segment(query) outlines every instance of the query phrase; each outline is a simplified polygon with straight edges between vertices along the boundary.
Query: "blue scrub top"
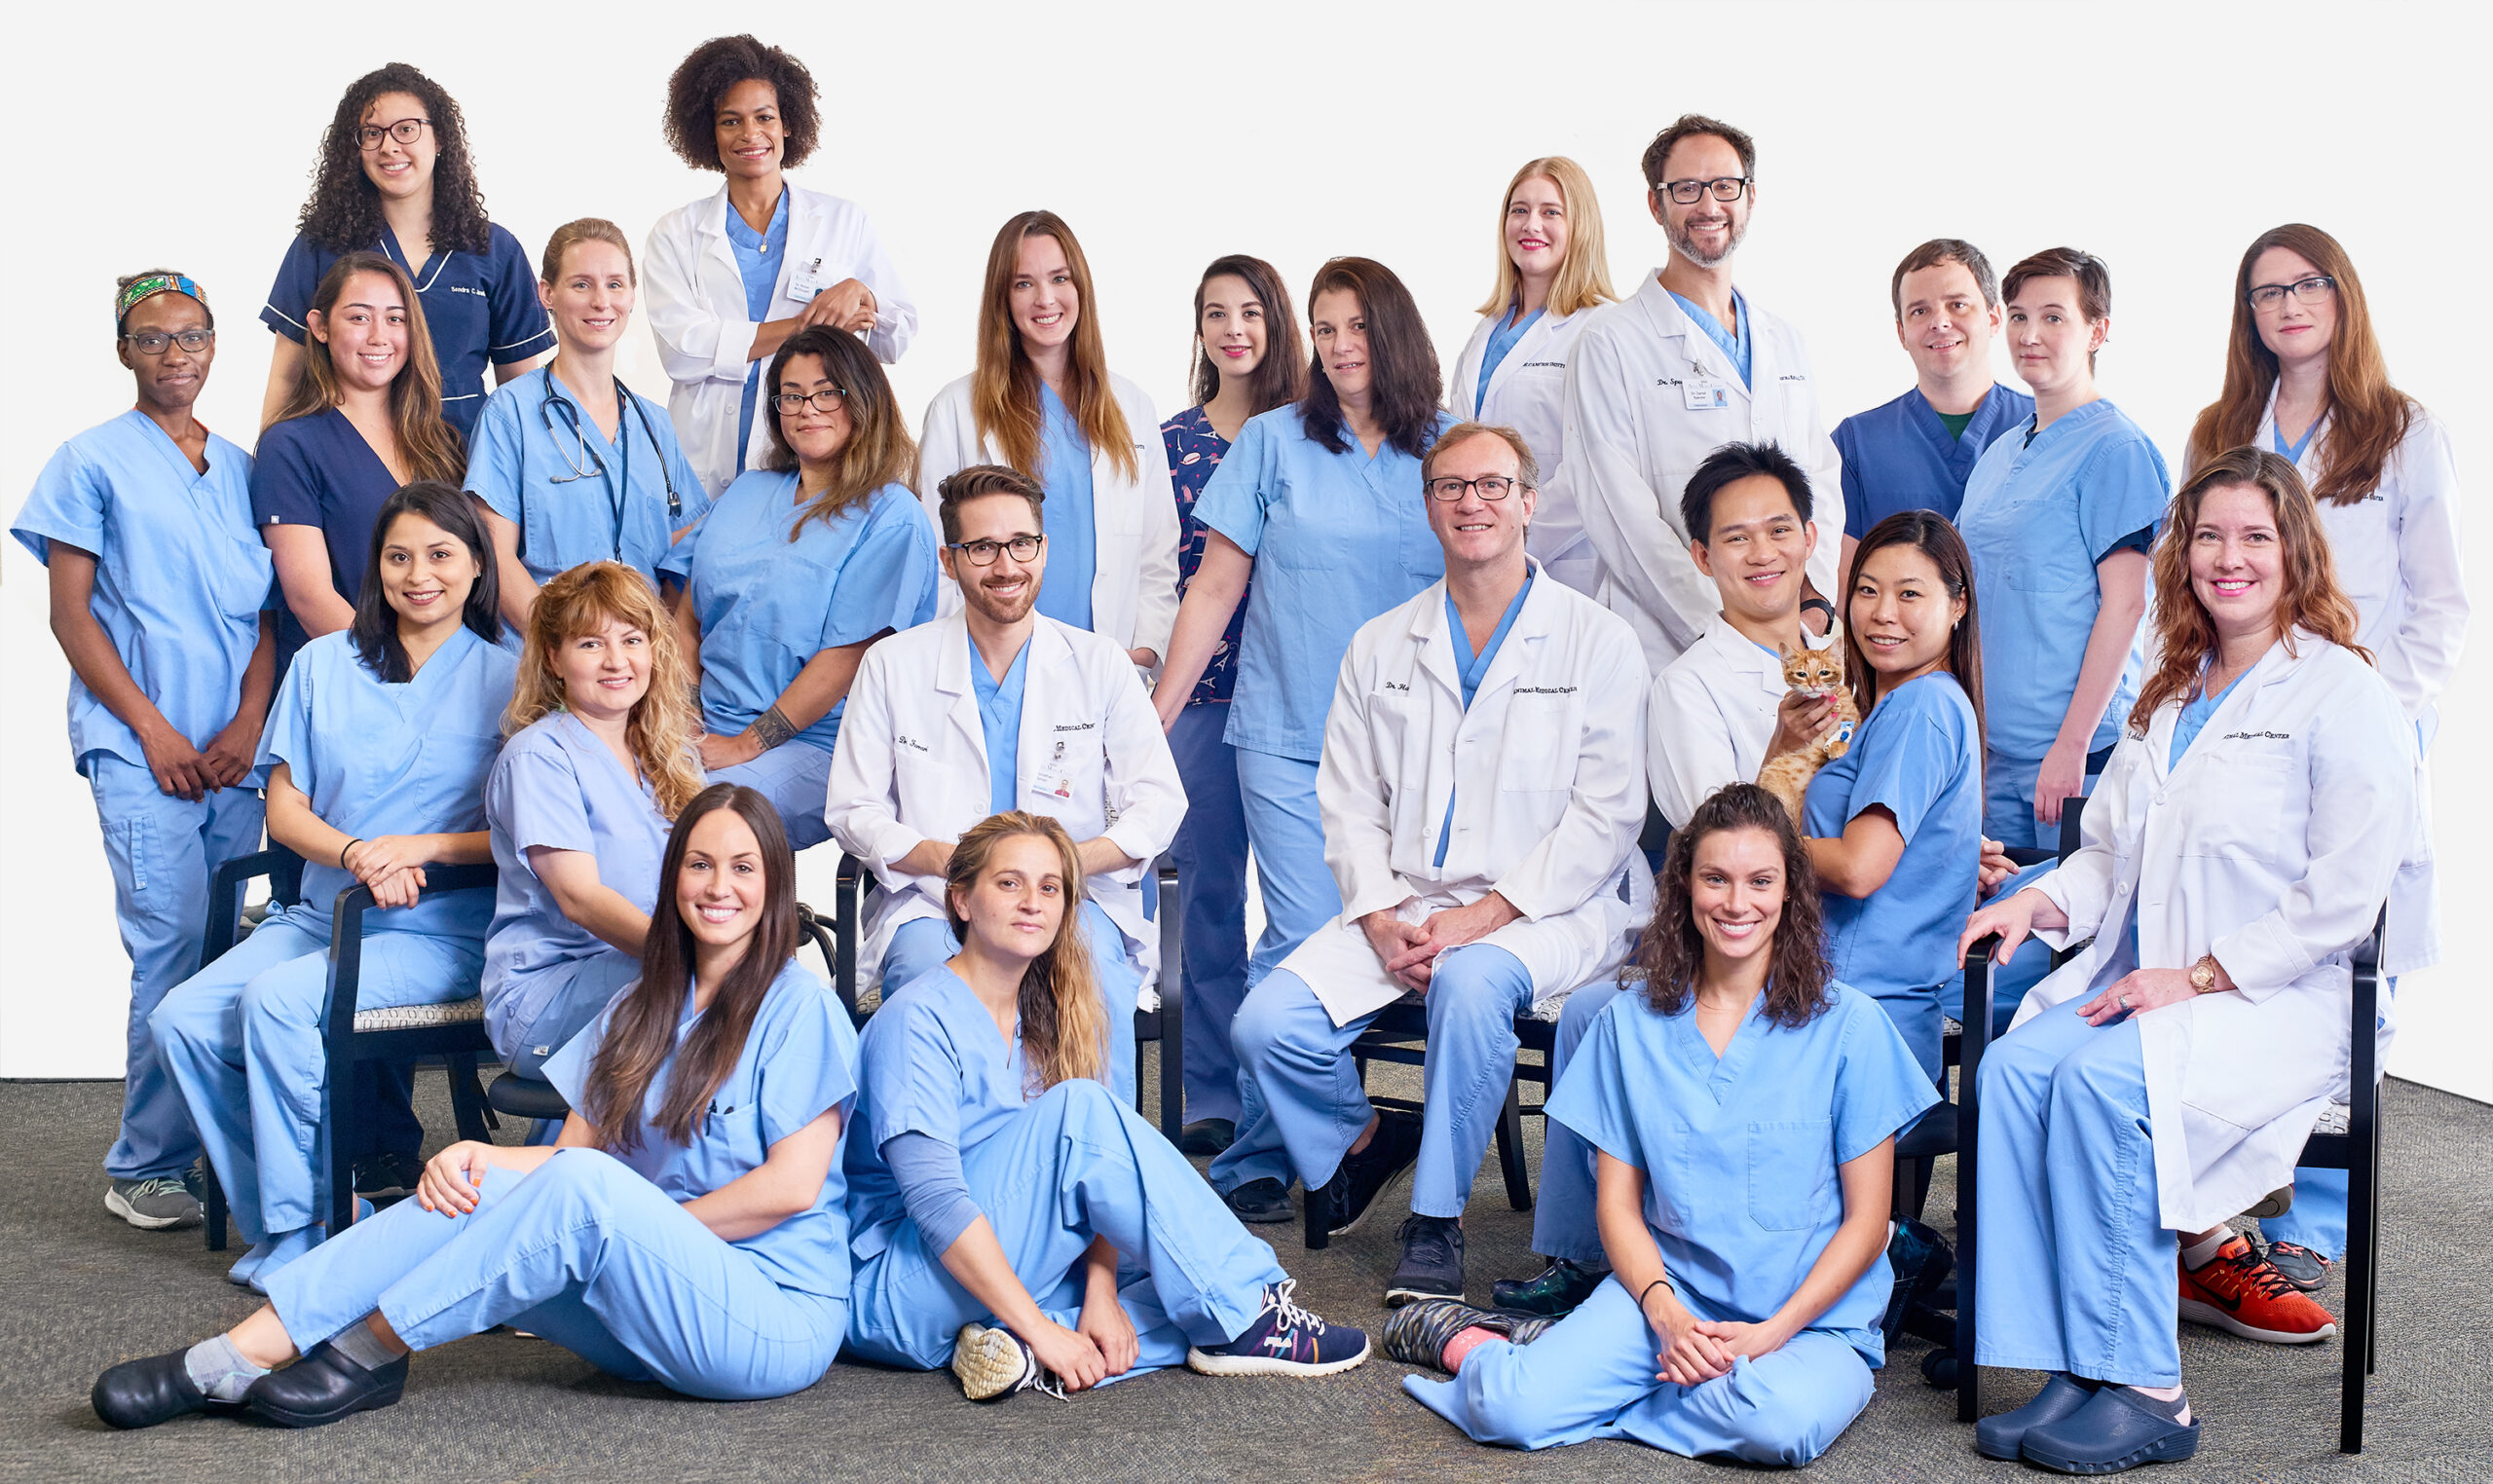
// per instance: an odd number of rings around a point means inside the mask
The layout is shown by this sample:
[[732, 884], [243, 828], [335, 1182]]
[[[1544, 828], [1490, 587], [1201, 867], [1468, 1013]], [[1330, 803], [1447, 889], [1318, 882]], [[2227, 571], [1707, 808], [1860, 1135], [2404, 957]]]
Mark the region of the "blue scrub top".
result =
[[[807, 519], [790, 540], [799, 514], [798, 474], [756, 470], [741, 475], [720, 496], [709, 515], [670, 550], [658, 569], [686, 585], [700, 626], [703, 724], [712, 734], [736, 735], [774, 704], [804, 665], [823, 649], [866, 642], [886, 629], [903, 631], [935, 614], [936, 536], [913, 495], [901, 484], [887, 485], [828, 521]], [[845, 699], [797, 737], [826, 752], [833, 750]]]
[[1845, 534], [1857, 541], [1885, 517], [1909, 509], [1931, 509], [1953, 521], [1960, 507], [1967, 480], [1980, 456], [1998, 438], [2033, 419], [2034, 403], [2030, 395], [1994, 384], [1958, 436], [1953, 434], [1917, 388], [1883, 405], [1843, 419], [1833, 435], [1842, 460], [1842, 483], [1845, 501]]
[[2201, 695], [2185, 702], [2178, 715], [2169, 748], [2167, 771], [2177, 766], [2189, 748], [2226, 698], [2250, 672], [2246, 670], [2214, 696]]
[[[843, 1109], [842, 1141], [847, 1141], [848, 1106], [857, 1094], [858, 1041], [844, 1008], [819, 979], [791, 959], [764, 994], [733, 1068], [719, 1085], [688, 1144], [675, 1144], [654, 1127], [675, 1072], [672, 1055], [649, 1087], [634, 1148], [608, 1151], [680, 1205], [714, 1192], [763, 1165], [772, 1147], [834, 1109]], [[840, 1151], [836, 1149], [826, 1179], [810, 1206], [761, 1233], [732, 1242], [780, 1287], [826, 1298], [845, 1299], [849, 1286], [847, 1184]], [[543, 1074], [575, 1109], [581, 1107], [590, 1073], [614, 1013], [612, 1002], [598, 1021], [544, 1063]], [[677, 1035], [678, 1049], [701, 1018], [688, 992]]]
[[[271, 425], [261, 435], [251, 481], [251, 500], [255, 526], [285, 524], [310, 526], [321, 532], [328, 553], [332, 586], [351, 605], [357, 602], [368, 567], [375, 524], [381, 507], [401, 485], [340, 409], [333, 408]], [[308, 637], [290, 610], [279, 603], [279, 644], [280, 662], [286, 662]]]
[[1744, 386], [1752, 386], [1754, 336], [1747, 332], [1754, 326], [1744, 296], [1735, 288], [1733, 292], [1735, 328], [1727, 328], [1706, 310], [1674, 291], [1670, 294], [1693, 324], [1730, 357]]
[[2275, 452], [2298, 465], [2325, 418], [2316, 419], [2304, 431], [2299, 439], [2288, 441], [2281, 427], [2274, 427], [2272, 417], [2272, 438]]
[[[516, 658], [464, 626], [454, 632], [406, 685], [387, 684], [361, 663], [349, 630], [322, 636], [306, 644], [289, 669], [273, 705], [256, 761], [265, 768], [282, 761], [318, 819], [353, 837], [486, 831], [484, 788], [501, 744], [500, 722], [512, 694]], [[404, 931], [483, 942], [494, 911], [494, 893], [480, 889], [424, 895], [413, 908], [369, 910], [363, 918], [366, 932]], [[283, 919], [325, 941], [330, 933], [332, 904], [354, 879], [330, 857], [305, 861], [300, 902], [282, 912]]]
[[[1444, 599], [1449, 640], [1455, 647], [1453, 654], [1460, 679], [1462, 701], [1467, 711], [1528, 597], [1534, 576], [1528, 567], [1526, 577], [1489, 637], [1476, 655], [1470, 653], [1470, 640], [1450, 589]], [[1450, 791], [1444, 818], [1440, 826], [1433, 865], [1442, 869], [1453, 831], [1455, 798], [1460, 790], [1460, 782]]]
[[990, 779], [990, 815], [1014, 809], [1018, 776], [1018, 749], [1026, 681], [1028, 642], [1020, 647], [1002, 678], [992, 677], [974, 641], [968, 641], [970, 649], [970, 673], [980, 716]]
[[[1310, 762], [1321, 760], [1324, 723], [1343, 656], [1360, 625], [1415, 596], [1444, 575], [1442, 549], [1427, 521], [1419, 460], [1384, 442], [1372, 458], [1345, 431], [1345, 452], [1334, 454], [1308, 437], [1294, 404], [1250, 419], [1206, 487], [1194, 514], [1255, 559], [1255, 581], [1247, 599], [1234, 700], [1223, 739], [1233, 746]], [[1432, 445], [1454, 422], [1441, 412], [1425, 441]]]
[[[725, 231], [746, 293], [747, 313], [752, 323], [763, 323], [773, 296], [788, 239], [790, 214], [788, 189], [784, 186], [766, 229], [757, 233], [731, 205], [725, 212]], [[746, 454], [759, 402], [762, 379], [769, 356], [750, 363], [741, 393], [738, 416], [735, 469], [739, 474], [746, 470]]]
[[1087, 632], [1093, 627], [1092, 589], [1097, 568], [1097, 539], [1092, 448], [1069, 408], [1053, 390], [1042, 386], [1041, 475], [1046, 497], [1041, 505], [1048, 556], [1036, 604], [1038, 612]]
[[[1989, 750], [2007, 760], [2037, 761], [2048, 752], [2065, 716], [2102, 597], [2095, 567], [2116, 549], [2150, 538], [2166, 513], [2172, 492], [2166, 465], [2150, 438], [2106, 399], [2068, 411], [2027, 444], [2022, 436], [2002, 436], [1982, 455], [1968, 480], [1957, 524], [1970, 551], [1982, 635]], [[2087, 746], [2090, 754], [2114, 744], [2138, 689], [2133, 659]]]
[[[1804, 813], [1807, 836], [1839, 838], [1850, 821], [1876, 805], [1891, 810], [1906, 847], [1886, 884], [1865, 899], [1824, 892], [1829, 972], [1872, 996], [1944, 987], [1960, 972], [1954, 951], [1957, 936], [1975, 907], [1983, 804], [1981, 738], [1971, 703], [1954, 676], [1943, 671], [1920, 676], [1881, 697], [1855, 732], [1845, 756], [1828, 761], [1809, 782]], [[1935, 1037], [1925, 1050], [1935, 1058], [1940, 1049]]]
[[484, 993], [493, 1000], [526, 977], [611, 951], [608, 943], [571, 921], [531, 867], [527, 851], [538, 846], [593, 855], [601, 882], [645, 913], [653, 913], [671, 823], [658, 811], [651, 786], [628, 773], [605, 743], [568, 712], [556, 711], [523, 728], [505, 743], [486, 781], [484, 801], [499, 878], [483, 976]]
[[[488, 397], [469, 448], [465, 488], [521, 529], [520, 557], [540, 585], [568, 569], [590, 561], [614, 560], [636, 568], [656, 588], [659, 565], [677, 532], [693, 525], [710, 506], [710, 498], [685, 458], [665, 408], [625, 390], [614, 441], [608, 440], [548, 364], [515, 379]], [[670, 509], [670, 485], [678, 509]]]
[[[1650, 1009], [1639, 985], [1631, 985], [1597, 1015], [1548, 1100], [1548, 1115], [1618, 1160], [1646, 1171], [1645, 1215], [1681, 1300], [1702, 1318], [1747, 1322], [1765, 1321], [1797, 1291], [1843, 1218], [1839, 1166], [1867, 1154], [1938, 1101], [1936, 1091], [1875, 1000], [1832, 980], [1826, 1009], [1802, 1027], [1778, 1027], [1763, 1016], [1763, 994], [1718, 1058], [1695, 1026], [1693, 1003], [1668, 1018]], [[1878, 1260], [1808, 1327], [1841, 1337], [1876, 1368], [1884, 1362], [1880, 1324], [1892, 1283], [1889, 1264]]]
[[[1194, 511], [1207, 483], [1230, 449], [1230, 443], [1219, 436], [1200, 405], [1183, 410], [1161, 425], [1180, 525], [1178, 591], [1181, 601], [1199, 567], [1208, 543], [1209, 529]], [[1235, 664], [1248, 602], [1243, 595], [1187, 702], [1188, 706], [1229, 702], [1235, 683]]]
[[[441, 372], [444, 419], [465, 437], [473, 429], [483, 406], [487, 367], [527, 361], [555, 348], [554, 330], [538, 295], [536, 274], [518, 241], [502, 227], [489, 225], [488, 248], [483, 256], [462, 251], [437, 251], [419, 268], [408, 263], [392, 234], [385, 230], [371, 248], [395, 262], [414, 283]], [[306, 320], [321, 278], [342, 254], [298, 235], [286, 252], [260, 316], [272, 330], [301, 346], [307, 338]]]
[[[64, 443], [45, 466], [12, 527], [12, 534], [47, 568], [55, 541], [74, 546], [96, 559], [90, 608], [134, 682], [174, 729], [203, 750], [236, 717], [243, 676], [258, 644], [262, 612], [276, 606], [273, 558], [253, 529], [250, 501], [252, 458], [210, 432], [203, 474], [153, 420], [133, 409]], [[67, 703], [69, 745], [81, 775], [92, 753], [109, 754], [136, 767], [148, 765], [137, 736], [72, 673]], [[240, 786], [259, 788], [265, 779], [256, 768]]]
[[965, 1154], [1002, 1130], [1040, 1089], [1033, 1086], [1018, 1031], [1008, 1046], [977, 994], [949, 969], [939, 965], [885, 998], [866, 1027], [861, 1043], [862, 1084], [846, 1156], [847, 1177], [853, 1196], [854, 1253], [862, 1261], [883, 1250], [907, 1214], [905, 1199], [881, 1150], [895, 1136], [915, 1132]]
[[1484, 350], [1473, 400], [1475, 406], [1484, 402], [1495, 371], [1528, 330], [1544, 316], [1545, 310], [1537, 310], [1517, 321], [1511, 306], [1493, 326]]

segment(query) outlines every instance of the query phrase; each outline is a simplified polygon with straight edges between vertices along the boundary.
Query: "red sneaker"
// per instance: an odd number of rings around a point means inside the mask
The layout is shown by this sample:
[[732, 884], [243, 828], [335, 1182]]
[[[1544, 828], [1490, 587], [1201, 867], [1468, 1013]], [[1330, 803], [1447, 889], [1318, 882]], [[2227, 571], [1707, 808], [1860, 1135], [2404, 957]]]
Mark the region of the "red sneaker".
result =
[[2223, 1329], [2247, 1339], [2275, 1344], [2310, 1344], [2336, 1334], [2336, 1325], [2330, 1314], [2279, 1273], [2239, 1234], [2230, 1237], [2207, 1264], [2194, 1270], [2184, 1265], [2179, 1270], [2179, 1315], [2185, 1320]]

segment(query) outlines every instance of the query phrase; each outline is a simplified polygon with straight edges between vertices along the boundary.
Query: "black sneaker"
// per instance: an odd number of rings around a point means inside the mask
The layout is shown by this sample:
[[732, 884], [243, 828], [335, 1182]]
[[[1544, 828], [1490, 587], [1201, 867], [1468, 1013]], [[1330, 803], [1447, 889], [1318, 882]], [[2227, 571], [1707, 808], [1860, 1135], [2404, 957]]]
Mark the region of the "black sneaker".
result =
[[425, 1163], [414, 1154], [393, 1151], [372, 1155], [356, 1161], [353, 1165], [353, 1183], [356, 1194], [377, 1203], [400, 1199], [413, 1194], [422, 1177]]
[[1564, 1258], [1552, 1260], [1541, 1274], [1529, 1280], [1501, 1280], [1492, 1284], [1493, 1307], [1507, 1313], [1555, 1317], [1564, 1316], [1587, 1300], [1608, 1275], [1608, 1270], [1592, 1268]]
[[1496, 1333], [1518, 1345], [1531, 1343], [1554, 1325], [1555, 1319], [1544, 1317], [1519, 1317], [1474, 1309], [1456, 1299], [1425, 1299], [1408, 1304], [1395, 1312], [1382, 1334], [1387, 1357], [1403, 1363], [1442, 1370], [1445, 1346], [1464, 1329], [1477, 1327]]
[[1232, 1120], [1213, 1118], [1187, 1123], [1181, 1130], [1178, 1146], [1181, 1152], [1190, 1156], [1216, 1156], [1226, 1151], [1236, 1139], [1235, 1125]]
[[1217, 1376], [1280, 1375], [1302, 1377], [1328, 1375], [1355, 1367], [1366, 1359], [1370, 1350], [1365, 1332], [1348, 1325], [1332, 1325], [1293, 1303], [1295, 1280], [1285, 1279], [1263, 1289], [1263, 1311], [1240, 1335], [1221, 1345], [1190, 1348], [1186, 1363], [1199, 1373]]
[[1424, 1130], [1420, 1118], [1391, 1111], [1380, 1113], [1378, 1126], [1366, 1149], [1345, 1156], [1333, 1176], [1322, 1187], [1309, 1193], [1309, 1201], [1318, 1204], [1328, 1235], [1339, 1237], [1356, 1230], [1382, 1189], [1416, 1162]]
[[1460, 1300], [1464, 1294], [1464, 1236], [1459, 1219], [1414, 1214], [1403, 1222], [1397, 1234], [1402, 1255], [1384, 1295], [1388, 1308], [1396, 1308], [1419, 1300], [1440, 1298]]
[[1891, 1294], [1880, 1325], [1887, 1345], [1893, 1347], [1905, 1332], [1909, 1317], [1916, 1306], [1934, 1308], [1933, 1297], [1953, 1268], [1953, 1250], [1936, 1231], [1919, 1221], [1908, 1218], [1897, 1221], [1886, 1254], [1892, 1275]]
[[1244, 1224], [1268, 1224], [1291, 1221], [1295, 1213], [1285, 1186], [1278, 1179], [1264, 1178], [1245, 1182], [1233, 1190], [1223, 1193], [1222, 1198], [1236, 1217]]
[[2266, 1261], [2277, 1273], [2297, 1289], [2307, 1293], [2317, 1291], [2325, 1284], [2331, 1260], [2314, 1250], [2296, 1243], [2279, 1241], [2269, 1243], [2265, 1250]]

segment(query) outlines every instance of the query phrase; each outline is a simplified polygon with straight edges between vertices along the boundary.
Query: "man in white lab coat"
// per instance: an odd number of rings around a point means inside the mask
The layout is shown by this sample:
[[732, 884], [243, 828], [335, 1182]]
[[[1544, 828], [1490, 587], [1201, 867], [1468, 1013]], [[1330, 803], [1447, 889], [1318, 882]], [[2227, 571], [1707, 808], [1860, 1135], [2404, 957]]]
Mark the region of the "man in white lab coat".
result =
[[[1468, 423], [1446, 432], [1423, 463], [1429, 519], [1444, 550], [1447, 577], [1361, 627], [1344, 658], [1327, 722], [1319, 783], [1328, 863], [1342, 891], [1344, 913], [1312, 936], [1250, 991], [1233, 1025], [1243, 1110], [1236, 1142], [1212, 1164], [1211, 1179], [1242, 1216], [1285, 1220], [1291, 1174], [1307, 1185], [1311, 1232], [1347, 1232], [1403, 1168], [1419, 1165], [1388, 1304], [1463, 1294], [1461, 1213], [1506, 1095], [1516, 1050], [1513, 1019], [1584, 983], [1612, 979], [1650, 911], [1652, 879], [1633, 847], [1644, 811], [1643, 731], [1646, 686], [1640, 653], [1621, 620], [1540, 571], [1524, 552], [1538, 475], [1530, 451], [1512, 430]], [[1424, 1120], [1373, 1110], [1349, 1049], [1378, 1013], [1409, 991], [1424, 995], [1429, 1024]]]
[[1142, 983], [1157, 959], [1142, 909], [1141, 872], [1171, 842], [1185, 812], [1185, 796], [1158, 719], [1125, 650], [1113, 641], [1048, 618], [1033, 608], [1046, 560], [1041, 486], [1010, 467], [973, 464], [945, 479], [941, 490], [942, 564], [966, 596], [963, 609], [884, 640], [868, 651], [852, 688], [829, 780], [827, 822], [843, 848], [873, 868], [883, 890], [871, 905], [861, 964], [877, 966], [887, 992], [938, 967], [959, 949], [945, 917], [944, 880], [954, 844], [967, 829], [993, 813], [1021, 810], [1059, 818], [1076, 841], [1086, 879], [1084, 917], [1107, 1008], [1118, 1094], [1131, 1101], [1135, 1073], [1130, 1026]]
[[[1712, 119], [1688, 114], [1660, 132], [1643, 157], [1651, 210], [1667, 235], [1672, 256], [1626, 300], [1592, 311], [1567, 371], [1564, 416], [1567, 480], [1604, 570], [1603, 601], [1634, 626], [1655, 674], [1694, 644], [1718, 606], [1713, 585], [1692, 561], [1677, 506], [1679, 494], [1708, 452], [1732, 441], [1773, 441], [1807, 467], [1818, 519], [1832, 531], [1843, 530], [1840, 461], [1818, 408], [1805, 352], [1798, 332], [1754, 307], [1733, 285], [1733, 260], [1757, 198], [1754, 144], [1746, 133]], [[1829, 540], [1809, 559], [1808, 575], [1819, 593], [1833, 597], [1839, 583], [1837, 542]]]

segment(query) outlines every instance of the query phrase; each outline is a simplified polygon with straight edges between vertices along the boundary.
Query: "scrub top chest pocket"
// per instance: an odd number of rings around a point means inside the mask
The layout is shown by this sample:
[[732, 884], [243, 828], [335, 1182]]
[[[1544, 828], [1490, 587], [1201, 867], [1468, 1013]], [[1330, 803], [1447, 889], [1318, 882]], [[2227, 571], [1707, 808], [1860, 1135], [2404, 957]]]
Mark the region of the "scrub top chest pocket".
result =
[[1777, 1231], [1805, 1230], [1817, 1226], [1831, 1214], [1837, 1193], [1832, 1120], [1822, 1118], [1751, 1123], [1747, 1129], [1749, 1207], [1751, 1217], [1762, 1229]]

